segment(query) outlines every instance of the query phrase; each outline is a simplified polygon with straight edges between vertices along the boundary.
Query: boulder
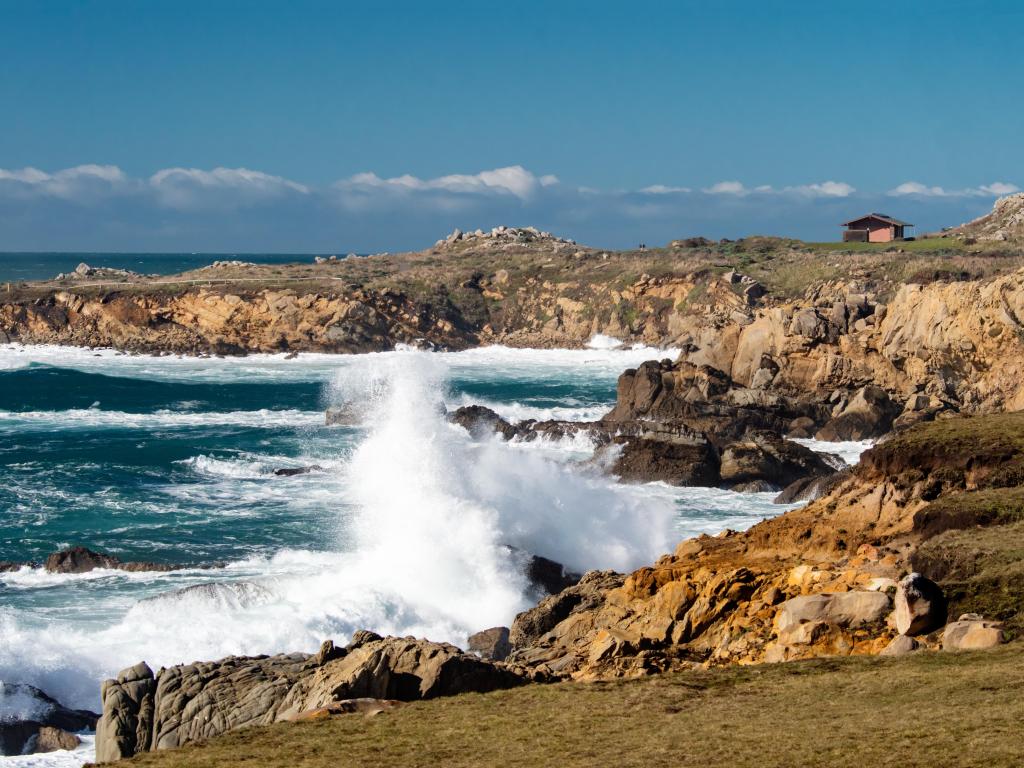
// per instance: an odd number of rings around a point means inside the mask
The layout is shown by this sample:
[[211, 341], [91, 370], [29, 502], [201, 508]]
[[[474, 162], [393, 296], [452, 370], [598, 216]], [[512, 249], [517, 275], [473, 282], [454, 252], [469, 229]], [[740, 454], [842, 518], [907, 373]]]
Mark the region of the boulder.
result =
[[860, 389], [838, 413], [817, 432], [816, 438], [825, 441], [839, 441], [862, 440], [882, 436], [891, 430], [894, 422], [901, 412], [901, 407], [891, 399], [886, 391], [874, 385], [867, 385]]
[[509, 640], [509, 627], [496, 627], [475, 633], [468, 638], [467, 645], [467, 650], [485, 659], [493, 661], [504, 661], [512, 651]]
[[894, 599], [895, 607], [895, 627], [901, 635], [915, 636], [929, 633], [941, 627], [946, 623], [947, 613], [947, 601], [940, 587], [934, 582], [915, 572], [903, 578], [898, 584]]
[[657, 438], [618, 436], [607, 446], [601, 448], [595, 454], [595, 461], [600, 462], [610, 461], [610, 471], [624, 481], [641, 482], [661, 481], [678, 486], [716, 486], [720, 480], [718, 455], [710, 442], [701, 438]]
[[798, 596], [782, 603], [776, 616], [776, 627], [781, 641], [785, 635], [803, 624], [820, 621], [829, 622], [845, 627], [854, 627], [881, 621], [891, 609], [891, 601], [885, 593], [874, 591], [852, 591], [832, 594], [815, 594]]
[[943, 633], [942, 642], [942, 648], [946, 651], [977, 650], [993, 648], [1007, 641], [1000, 623], [986, 620], [977, 614], [965, 614], [960, 616], [958, 620], [947, 625]]
[[913, 638], [904, 634], [900, 634], [891, 641], [879, 654], [883, 656], [899, 656], [908, 654], [918, 649], [919, 643]]

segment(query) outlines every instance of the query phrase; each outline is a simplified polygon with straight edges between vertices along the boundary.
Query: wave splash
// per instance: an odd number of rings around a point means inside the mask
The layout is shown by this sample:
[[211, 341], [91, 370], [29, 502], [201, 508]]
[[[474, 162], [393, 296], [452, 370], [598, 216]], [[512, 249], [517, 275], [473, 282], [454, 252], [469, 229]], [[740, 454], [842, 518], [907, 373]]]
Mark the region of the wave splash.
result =
[[[231, 655], [315, 649], [325, 637], [343, 641], [357, 628], [463, 644], [469, 632], [509, 622], [528, 605], [527, 587], [509, 547], [554, 559], [577, 571], [593, 568], [631, 569], [667, 551], [675, 538], [673, 501], [615, 492], [609, 479], [498, 440], [476, 441], [444, 418], [442, 409], [450, 370], [441, 355], [411, 351], [387, 356], [368, 356], [360, 367], [347, 366], [336, 387], [366, 412], [366, 430], [352, 455], [329, 470], [336, 493], [336, 513], [321, 534], [324, 551], [286, 550], [269, 557], [255, 557], [207, 572], [155, 574], [142, 580], [114, 573], [80, 595], [74, 609], [25, 612], [0, 607], [0, 679], [36, 684], [70, 706], [97, 706], [99, 681], [142, 658], [155, 667]], [[181, 589], [192, 585], [235, 582], [231, 588]]]

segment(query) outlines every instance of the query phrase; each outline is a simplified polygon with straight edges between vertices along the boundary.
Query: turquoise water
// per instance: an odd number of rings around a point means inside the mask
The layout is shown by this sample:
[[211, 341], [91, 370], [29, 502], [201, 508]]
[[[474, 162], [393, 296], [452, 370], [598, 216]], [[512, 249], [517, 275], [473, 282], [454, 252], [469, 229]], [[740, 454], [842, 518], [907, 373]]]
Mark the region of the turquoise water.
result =
[[[110, 352], [10, 345], [0, 349], [0, 559], [37, 561], [65, 545], [78, 544], [132, 558], [190, 567], [170, 573], [94, 572], [80, 576], [51, 575], [35, 567], [0, 575], [0, 681], [34, 683], [70, 705], [97, 707], [100, 680], [143, 658], [154, 667], [231, 655], [315, 649], [325, 637], [342, 641], [357, 628], [463, 643], [470, 632], [509, 622], [535, 601], [508, 546], [556, 559], [576, 571], [598, 568], [630, 569], [652, 561], [686, 535], [747, 526], [779, 511], [768, 494], [741, 495], [713, 489], [678, 489], [659, 484], [622, 486], [586, 463], [594, 448], [583, 440], [521, 444], [474, 440], [443, 418], [441, 408], [482, 402], [510, 418], [596, 419], [613, 404], [618, 373], [646, 359], [675, 354], [664, 350], [527, 351], [493, 348], [457, 353], [397, 352], [354, 356], [306, 355], [211, 359], [133, 356]], [[323, 410], [344, 403], [359, 416], [353, 426], [325, 426]], [[274, 469], [315, 465], [321, 469], [294, 477], [275, 477]]]

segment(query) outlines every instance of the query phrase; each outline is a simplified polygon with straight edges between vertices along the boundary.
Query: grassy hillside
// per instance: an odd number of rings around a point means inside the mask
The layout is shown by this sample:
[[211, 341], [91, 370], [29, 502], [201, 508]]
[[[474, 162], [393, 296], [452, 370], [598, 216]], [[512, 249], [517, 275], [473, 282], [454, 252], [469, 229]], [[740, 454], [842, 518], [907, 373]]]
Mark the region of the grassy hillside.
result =
[[371, 718], [351, 714], [326, 721], [283, 724], [235, 732], [201, 745], [139, 756], [125, 765], [164, 768], [203, 768], [207, 766], [298, 766], [305, 768], [360, 766], [497, 766], [620, 767], [769, 768], [820, 766], [1012, 766], [1024, 761], [1020, 725], [1024, 718], [1024, 669], [1019, 642], [995, 651], [964, 654], [930, 653], [895, 659], [853, 658], [703, 671], [631, 681], [538, 685], [486, 695], [471, 695], [417, 703]]

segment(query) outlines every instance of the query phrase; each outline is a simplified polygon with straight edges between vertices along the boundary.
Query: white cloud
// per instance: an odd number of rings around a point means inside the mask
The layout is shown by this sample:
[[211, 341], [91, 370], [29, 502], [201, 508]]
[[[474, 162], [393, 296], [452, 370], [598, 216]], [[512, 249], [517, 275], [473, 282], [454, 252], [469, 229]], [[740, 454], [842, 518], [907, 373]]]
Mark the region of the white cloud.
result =
[[744, 197], [756, 194], [794, 194], [806, 197], [848, 197], [856, 191], [854, 187], [844, 182], [831, 181], [778, 188], [771, 185], [761, 185], [751, 188], [738, 181], [722, 181], [702, 190], [705, 194], [716, 195], [729, 195], [739, 197]]
[[18, 170], [0, 169], [0, 191], [22, 197], [45, 196], [80, 202], [88, 202], [95, 198], [130, 190], [133, 184], [119, 167], [110, 165], [84, 164], [50, 174], [33, 167], [28, 167]]
[[541, 187], [548, 187], [558, 183], [557, 177], [550, 175], [538, 177], [521, 166], [517, 165], [484, 171], [474, 174], [452, 174], [425, 180], [408, 174], [390, 178], [382, 178], [374, 173], [361, 173], [336, 183], [336, 188], [345, 191], [367, 192], [376, 190], [403, 193], [426, 192], [443, 192], [468, 195], [489, 194], [510, 194], [521, 199], [528, 199]]
[[857, 191], [854, 187], [844, 182], [838, 182], [830, 180], [824, 182], [785, 188], [785, 191], [813, 197], [836, 197], [840, 198], [847, 197]]
[[687, 187], [660, 185], [662, 184], [656, 184], [638, 190], [643, 194], [658, 195], [683, 194], [693, 191]]
[[741, 196], [748, 195], [751, 191], [738, 181], [723, 181], [715, 184], [710, 187], [703, 190], [706, 194], [721, 194]]
[[993, 182], [992, 184], [980, 186], [978, 190], [986, 195], [998, 197], [1013, 194], [1019, 192], [1020, 188], [1014, 184], [1003, 182]]
[[997, 197], [1014, 193], [1020, 190], [1016, 185], [1004, 182], [994, 182], [990, 184], [956, 190], [948, 190], [940, 186], [928, 186], [915, 181], [907, 181], [886, 193], [891, 196], [949, 197]]
[[312, 191], [306, 186], [282, 177], [244, 168], [230, 168], [218, 167], [209, 171], [192, 168], [176, 168], [161, 169], [150, 177], [149, 184], [161, 205], [173, 208], [191, 209], [209, 206], [215, 207], [248, 205], [276, 199], [293, 194], [308, 195]]

